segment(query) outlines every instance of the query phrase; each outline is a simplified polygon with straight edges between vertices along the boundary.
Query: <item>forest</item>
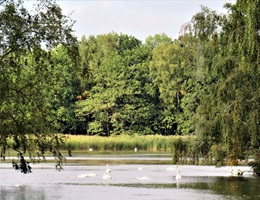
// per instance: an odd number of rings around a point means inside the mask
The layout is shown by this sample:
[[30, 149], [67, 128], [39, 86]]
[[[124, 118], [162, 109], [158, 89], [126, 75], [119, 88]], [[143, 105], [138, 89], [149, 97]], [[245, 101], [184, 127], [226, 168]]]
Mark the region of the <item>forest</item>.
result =
[[[98, 136], [133, 135], [196, 136], [196, 152], [205, 157], [213, 148], [220, 154], [234, 162], [252, 155], [260, 162], [260, 46], [260, 0], [237, 0], [236, 4], [227, 3], [223, 5], [228, 11], [226, 15], [202, 6], [200, 12], [194, 14], [190, 22], [183, 25], [178, 38], [174, 39], [162, 33], [150, 36], [143, 42], [134, 36], [121, 33], [112, 32], [78, 39], [73, 35], [73, 20], [63, 14], [59, 6], [53, 1], [39, 1], [34, 13], [29, 12], [21, 1], [9, 1], [0, 1], [0, 121], [0, 138], [1, 156], [4, 157], [7, 149], [12, 148], [21, 154], [36, 152], [42, 156], [48, 150], [59, 156], [59, 146], [63, 141], [63, 134]], [[14, 141], [11, 145], [9, 139]]]

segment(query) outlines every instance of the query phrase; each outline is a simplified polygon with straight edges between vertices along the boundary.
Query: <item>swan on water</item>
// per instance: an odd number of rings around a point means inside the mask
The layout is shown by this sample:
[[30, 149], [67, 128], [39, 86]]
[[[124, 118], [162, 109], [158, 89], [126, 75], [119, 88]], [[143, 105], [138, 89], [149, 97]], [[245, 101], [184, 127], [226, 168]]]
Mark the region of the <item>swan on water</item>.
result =
[[177, 179], [175, 180], [180, 180], [181, 178], [180, 171], [178, 170], [175, 178]]
[[89, 175], [87, 174], [82, 174], [77, 176], [79, 177], [77, 178], [85, 178]]
[[108, 168], [108, 163], [107, 166], [106, 173], [112, 172], [110, 171], [112, 170]]
[[145, 177], [136, 177], [137, 180], [142, 180], [143, 181], [148, 180], [152, 180], [150, 178], [143, 176]]
[[14, 184], [13, 186], [17, 188], [21, 188], [25, 186], [21, 184]]
[[242, 176], [244, 172], [245, 171], [243, 171], [239, 169], [235, 170], [232, 168], [231, 173], [232, 175], [237, 176]]
[[91, 177], [98, 176], [94, 173], [90, 173], [89, 172], [88, 177]]
[[177, 171], [178, 167], [178, 166], [174, 167], [170, 167], [166, 168], [166, 171]]
[[167, 170], [165, 171], [175, 171], [175, 168], [171, 167], [169, 167], [165, 169]]
[[109, 174], [105, 173], [103, 175], [103, 179], [112, 179], [112, 178]]
[[143, 166], [137, 168], [139, 169], [137, 170], [142, 171], [143, 170]]
[[79, 178], [85, 178], [97, 176], [95, 173], [88, 173], [84, 174], [78, 175]]

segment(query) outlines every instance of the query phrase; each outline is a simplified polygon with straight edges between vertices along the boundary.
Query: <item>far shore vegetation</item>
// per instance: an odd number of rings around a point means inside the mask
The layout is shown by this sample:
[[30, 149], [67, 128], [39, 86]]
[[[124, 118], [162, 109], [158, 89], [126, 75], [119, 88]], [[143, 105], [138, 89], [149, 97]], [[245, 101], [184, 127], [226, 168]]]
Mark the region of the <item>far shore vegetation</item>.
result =
[[[62, 144], [60, 147], [60, 152], [65, 156], [69, 157], [88, 156], [102, 154], [134, 154], [161, 154], [170, 155], [172, 159], [169, 161], [160, 161], [161, 164], [184, 164], [207, 165], [214, 165], [218, 166], [229, 165], [247, 165], [250, 156], [245, 157], [245, 159], [234, 162], [233, 158], [228, 157], [225, 148], [218, 146], [212, 146], [207, 157], [203, 156], [201, 149], [197, 148], [199, 141], [196, 136], [174, 136], [152, 135], [122, 135], [106, 137], [102, 136], [73, 135], [69, 134], [65, 135], [63, 134], [59, 134], [63, 139]], [[17, 152], [10, 150], [6, 156], [16, 156]], [[147, 163], [151, 162], [130, 160], [128, 163]], [[34, 161], [37, 162], [41, 158], [41, 154], [39, 151], [39, 157], [34, 157]], [[13, 140], [9, 140], [9, 145], [12, 146], [14, 142]], [[46, 153], [45, 156], [53, 156], [50, 154]], [[25, 156], [29, 156], [28, 154], [24, 154]], [[120, 163], [124, 161], [116, 161]], [[93, 161], [97, 163], [99, 161]]]
[[18, 160], [13, 162], [13, 168], [27, 174], [31, 172], [30, 164], [36, 157], [54, 156], [57, 162], [57, 168], [61, 168], [64, 161], [63, 151], [72, 154], [77, 151], [88, 152], [90, 148], [95, 152], [109, 152], [131, 151], [135, 148], [145, 152], [169, 152], [172, 156], [172, 163], [228, 165], [236, 165], [243, 160], [253, 168], [256, 174], [260, 174], [260, 25], [260, 0], [239, 1], [232, 3], [225, 3], [226, 14], [220, 13], [204, 6], [186, 23], [181, 27], [178, 38], [172, 38], [164, 33], [148, 36], [144, 42], [132, 35], [113, 32], [76, 38], [73, 29], [74, 22], [70, 17], [65, 15], [56, 0], [36, 0], [33, 12], [28, 10], [24, 1], [0, 0], [0, 39], [0, 155], [3, 159], [13, 152], [18, 153]]

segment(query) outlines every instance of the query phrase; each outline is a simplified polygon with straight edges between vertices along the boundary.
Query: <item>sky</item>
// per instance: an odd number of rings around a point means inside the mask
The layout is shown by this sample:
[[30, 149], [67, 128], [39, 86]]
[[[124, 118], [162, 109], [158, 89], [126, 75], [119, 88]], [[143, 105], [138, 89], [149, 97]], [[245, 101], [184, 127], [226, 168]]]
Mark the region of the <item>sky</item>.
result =
[[71, 18], [76, 21], [74, 26], [75, 34], [79, 39], [84, 35], [87, 37], [90, 35], [106, 34], [112, 32], [121, 33], [133, 36], [138, 39], [144, 41], [147, 37], [159, 34], [164, 33], [173, 39], [178, 38], [182, 25], [190, 21], [193, 15], [201, 10], [201, 4], [211, 9], [221, 13], [225, 13], [227, 12], [222, 6], [227, 2], [235, 3], [235, 0], [104, 0], [106, 1], [98, 0], [61, 0], [57, 2], [61, 7], [65, 15], [71, 15]]

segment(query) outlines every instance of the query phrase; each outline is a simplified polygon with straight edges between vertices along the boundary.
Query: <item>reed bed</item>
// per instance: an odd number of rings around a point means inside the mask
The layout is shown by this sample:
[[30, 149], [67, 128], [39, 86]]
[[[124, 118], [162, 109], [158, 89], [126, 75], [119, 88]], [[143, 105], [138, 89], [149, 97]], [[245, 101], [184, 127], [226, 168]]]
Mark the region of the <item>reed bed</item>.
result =
[[153, 152], [162, 151], [167, 151], [171, 152], [175, 143], [181, 139], [186, 141], [191, 139], [191, 137], [185, 136], [173, 136], [151, 135], [146, 135], [142, 136], [136, 135], [131, 136], [129, 135], [125, 135], [105, 137], [97, 136], [70, 135], [67, 135], [68, 140], [64, 143], [64, 149], [68, 149], [72, 151], [87, 151], [91, 150], [96, 151], [131, 151], [136, 148], [140, 151], [155, 151]]
[[[98, 136], [74, 135], [65, 135], [61, 135], [65, 139], [63, 144], [59, 147], [59, 151], [64, 155], [78, 155], [85, 154], [91, 151], [94, 151], [91, 153], [117, 153], [115, 154], [122, 153], [133, 152], [135, 149], [139, 152], [146, 153], [150, 152], [172, 154], [172, 159], [173, 163], [180, 163], [184, 164], [190, 162], [190, 159], [194, 164], [197, 159], [196, 154], [194, 157], [194, 147], [193, 143], [195, 142], [196, 138], [195, 136], [174, 136], [152, 135], [123, 135], [106, 137]], [[10, 148], [6, 151], [6, 156], [14, 156], [18, 154], [16, 152]], [[34, 145], [30, 148], [37, 154], [38, 151]], [[44, 156], [50, 156], [52, 152], [46, 152]], [[15, 142], [11, 139], [9, 139], [10, 146]], [[26, 152], [25, 156], [29, 156]]]

